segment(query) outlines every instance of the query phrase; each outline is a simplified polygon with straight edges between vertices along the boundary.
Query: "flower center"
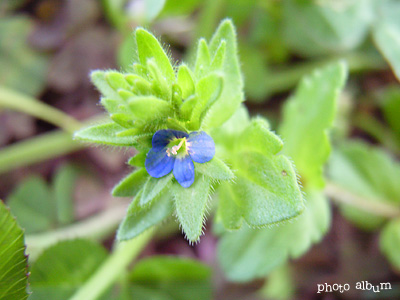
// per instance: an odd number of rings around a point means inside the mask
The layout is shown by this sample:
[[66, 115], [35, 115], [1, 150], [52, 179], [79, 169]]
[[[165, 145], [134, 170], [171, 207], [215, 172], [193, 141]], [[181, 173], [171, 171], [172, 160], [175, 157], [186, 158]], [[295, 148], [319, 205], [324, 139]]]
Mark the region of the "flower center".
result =
[[176, 139], [172, 141], [168, 144], [167, 149], [166, 151], [168, 156], [178, 156], [178, 155], [182, 156], [186, 156], [188, 152], [187, 151], [187, 141], [185, 137], [181, 139]]

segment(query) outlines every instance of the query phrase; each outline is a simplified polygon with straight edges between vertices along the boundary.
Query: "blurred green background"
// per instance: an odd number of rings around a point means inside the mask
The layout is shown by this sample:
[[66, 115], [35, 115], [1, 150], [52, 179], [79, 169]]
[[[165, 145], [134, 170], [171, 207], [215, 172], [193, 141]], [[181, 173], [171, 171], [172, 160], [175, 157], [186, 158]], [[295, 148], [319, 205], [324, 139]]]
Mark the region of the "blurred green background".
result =
[[[171, 58], [190, 62], [196, 40], [201, 37], [209, 39], [221, 20], [230, 17], [237, 27], [240, 59], [245, 83], [246, 106], [252, 114], [267, 116], [273, 129], [280, 122], [282, 106], [301, 78], [317, 68], [339, 59], [346, 60], [351, 74], [340, 99], [332, 137], [334, 149], [327, 175], [331, 183], [342, 186], [367, 202], [368, 210], [359, 210], [344, 204], [334, 204], [331, 229], [321, 243], [315, 246], [303, 257], [273, 273], [264, 286], [264, 279], [240, 284], [229, 282], [215, 263], [216, 238], [209, 229], [197, 247], [190, 247], [173, 225], [164, 237], [155, 240], [145, 249], [145, 254], [175, 254], [200, 259], [213, 268], [213, 294], [215, 299], [362, 299], [400, 299], [400, 228], [399, 224], [400, 194], [396, 185], [400, 184], [400, 88], [398, 82], [400, 75], [400, 2], [392, 0], [374, 1], [370, 0], [149, 0], [1, 0], [0, 9], [0, 198], [5, 199], [27, 235], [54, 230], [114, 206], [116, 202], [109, 194], [112, 187], [127, 171], [126, 162], [134, 150], [118, 151], [106, 148], [88, 148], [71, 140], [70, 134], [83, 123], [103, 115], [103, 109], [98, 105], [99, 95], [89, 80], [89, 73], [95, 69], [129, 70], [133, 57], [133, 31], [138, 25], [149, 29], [167, 45]], [[391, 282], [393, 289], [379, 294], [361, 294], [353, 288], [347, 293], [316, 294], [316, 284], [321, 283], [352, 283], [362, 280], [374, 282]], [[112, 245], [115, 222], [98, 236], [108, 248]], [[337, 195], [327, 188], [326, 194], [334, 199]], [[371, 201], [379, 202], [377, 214]]]

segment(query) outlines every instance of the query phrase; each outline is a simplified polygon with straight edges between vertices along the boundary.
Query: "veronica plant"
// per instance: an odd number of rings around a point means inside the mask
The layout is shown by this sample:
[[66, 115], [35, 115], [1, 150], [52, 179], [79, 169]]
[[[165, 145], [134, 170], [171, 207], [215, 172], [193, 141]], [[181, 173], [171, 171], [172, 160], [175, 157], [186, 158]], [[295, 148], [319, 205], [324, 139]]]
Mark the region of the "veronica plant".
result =
[[138, 153], [127, 162], [136, 169], [116, 185], [112, 192], [114, 196], [134, 197], [118, 232], [118, 238], [123, 241], [134, 237], [172, 215], [176, 215], [188, 240], [195, 243], [202, 233], [207, 205], [212, 193], [221, 195], [217, 217], [222, 219], [226, 229], [240, 228], [243, 218], [250, 226], [261, 227], [293, 218], [303, 210], [303, 200], [292, 164], [285, 156], [280, 154], [283, 144], [279, 137], [269, 130], [268, 122], [262, 118], [250, 119], [246, 110], [241, 104], [244, 99], [242, 78], [237, 54], [236, 35], [232, 22], [226, 19], [220, 25], [209, 43], [200, 38], [197, 47], [197, 55], [191, 64], [175, 65], [154, 36], [142, 28], [136, 29], [134, 36], [134, 60], [127, 72], [107, 71], [94, 71], [91, 76], [93, 82], [102, 94], [101, 103], [111, 117], [108, 122], [94, 125], [77, 132], [75, 138], [90, 142], [123, 147], [134, 147]]

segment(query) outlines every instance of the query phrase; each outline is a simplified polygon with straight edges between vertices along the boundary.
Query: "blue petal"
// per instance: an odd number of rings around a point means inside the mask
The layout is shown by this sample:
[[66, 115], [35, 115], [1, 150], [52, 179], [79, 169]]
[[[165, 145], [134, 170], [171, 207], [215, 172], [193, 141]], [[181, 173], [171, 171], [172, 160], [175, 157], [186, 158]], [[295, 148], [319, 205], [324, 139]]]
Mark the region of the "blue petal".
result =
[[151, 149], [147, 154], [145, 162], [145, 167], [150, 176], [157, 178], [163, 177], [171, 172], [173, 168], [175, 160], [175, 157], [171, 157], [167, 155], [166, 150], [167, 149], [162, 149], [159, 151], [154, 151], [154, 149]]
[[152, 146], [153, 150], [158, 151], [162, 149], [168, 145], [173, 139], [179, 138], [188, 137], [188, 134], [184, 132], [180, 131], [172, 130], [159, 130], [153, 135], [152, 142]]
[[176, 157], [173, 169], [173, 174], [176, 179], [181, 186], [185, 188], [189, 187], [193, 184], [195, 176], [194, 167], [192, 160], [189, 155], [188, 156], [182, 157]]
[[214, 157], [215, 153], [215, 145], [213, 140], [207, 133], [200, 131], [202, 132], [190, 132], [188, 140], [188, 152], [191, 156], [192, 160], [198, 163], [204, 163], [210, 161]]

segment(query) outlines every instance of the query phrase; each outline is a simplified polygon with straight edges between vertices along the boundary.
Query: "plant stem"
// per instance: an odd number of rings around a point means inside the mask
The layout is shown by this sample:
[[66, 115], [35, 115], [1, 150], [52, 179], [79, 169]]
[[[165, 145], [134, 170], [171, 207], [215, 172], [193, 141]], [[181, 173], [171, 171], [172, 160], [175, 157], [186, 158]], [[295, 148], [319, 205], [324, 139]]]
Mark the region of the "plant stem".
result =
[[140, 253], [150, 240], [153, 234], [153, 230], [151, 229], [133, 239], [128, 241], [119, 243], [113, 252], [94, 274], [69, 300], [95, 300], [100, 296], [116, 282], [129, 265]]
[[26, 140], [17, 143], [0, 150], [0, 174], [21, 166], [25, 166], [68, 153], [85, 147], [85, 144], [73, 141], [70, 133], [64, 132], [59, 130], [48, 133]]
[[110, 235], [117, 227], [125, 215], [128, 206], [128, 202], [122, 202], [94, 216], [74, 224], [53, 231], [37, 234], [31, 234], [26, 237], [27, 252], [30, 256], [30, 259], [35, 259], [40, 254], [42, 250], [52, 245], [57, 242], [64, 240], [76, 238], [88, 238], [100, 240]]
[[0, 107], [14, 110], [26, 113], [55, 125], [63, 129], [68, 132], [72, 133], [76, 130], [82, 127], [81, 123], [63, 112], [57, 109], [35, 99], [10, 89], [0, 86]]
[[343, 188], [338, 185], [328, 181], [324, 191], [327, 196], [338, 202], [347, 204], [364, 211], [370, 213], [374, 215], [381, 216], [387, 218], [395, 218], [400, 217], [400, 207], [391, 204], [384, 201], [385, 200], [370, 197], [368, 198], [359, 196]]

